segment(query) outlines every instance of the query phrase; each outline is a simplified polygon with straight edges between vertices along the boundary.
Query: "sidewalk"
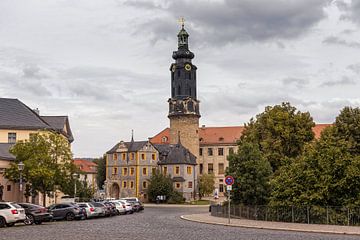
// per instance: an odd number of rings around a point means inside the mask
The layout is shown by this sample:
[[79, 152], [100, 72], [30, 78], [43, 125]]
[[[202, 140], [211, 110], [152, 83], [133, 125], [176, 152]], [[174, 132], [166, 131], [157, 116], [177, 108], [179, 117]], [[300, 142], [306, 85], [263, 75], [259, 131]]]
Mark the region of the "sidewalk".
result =
[[316, 233], [343, 234], [360, 235], [360, 227], [350, 226], [323, 225], [313, 224], [304, 224], [292, 223], [274, 222], [260, 221], [241, 219], [231, 219], [230, 225], [227, 218], [215, 217], [211, 216], [209, 212], [204, 214], [200, 214], [184, 215], [180, 217], [185, 220], [203, 223], [209, 224], [220, 225], [235, 227], [255, 228], [262, 229], [280, 230], [287, 231], [309, 232]]
[[209, 206], [210, 205], [197, 205], [193, 204], [195, 205], [187, 204], [160, 204], [148, 203], [144, 203], [144, 207], [155, 207], [157, 208], [162, 207], [166, 208], [179, 207], [189, 208], [190, 206], [190, 208], [194, 207], [199, 208], [207, 208], [208, 210]]

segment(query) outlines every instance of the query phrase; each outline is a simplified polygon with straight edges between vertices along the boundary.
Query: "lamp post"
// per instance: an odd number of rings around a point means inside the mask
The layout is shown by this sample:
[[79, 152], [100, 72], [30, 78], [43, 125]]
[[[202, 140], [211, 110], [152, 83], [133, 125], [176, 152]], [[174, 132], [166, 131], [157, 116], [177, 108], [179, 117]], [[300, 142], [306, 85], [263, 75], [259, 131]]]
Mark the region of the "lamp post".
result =
[[74, 187], [74, 198], [76, 198], [77, 188], [77, 182], [78, 174], [77, 173], [73, 173], [72, 175], [75, 181], [74, 184], [75, 182]]
[[20, 175], [19, 182], [20, 198], [21, 202], [22, 200], [22, 189], [23, 191], [22, 187], [23, 188], [22, 184], [23, 180], [22, 177], [22, 173], [24, 169], [24, 165], [22, 161], [17, 164], [18, 165], [19, 175]]

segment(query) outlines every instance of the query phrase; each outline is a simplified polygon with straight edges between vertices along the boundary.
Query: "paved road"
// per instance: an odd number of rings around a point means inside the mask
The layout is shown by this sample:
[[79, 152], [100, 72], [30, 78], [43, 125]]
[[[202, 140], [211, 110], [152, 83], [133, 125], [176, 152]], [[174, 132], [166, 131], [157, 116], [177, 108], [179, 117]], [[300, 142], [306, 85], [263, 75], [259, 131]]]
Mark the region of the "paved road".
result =
[[163, 240], [167, 239], [176, 240], [205, 240], [209, 239], [214, 240], [228, 240], [232, 239], [243, 240], [283, 240], [287, 239], [292, 240], [325, 240], [354, 239], [358, 240], [359, 236], [332, 235], [308, 233], [302, 233], [282, 231], [251, 229], [220, 226], [190, 222], [179, 218], [180, 215], [195, 213], [203, 213], [207, 211], [207, 208], [182, 208], [176, 207], [152, 208], [148, 207], [143, 213], [136, 213], [132, 215], [119, 216], [108, 218], [96, 219], [83, 221], [47, 223], [39, 226], [17, 226], [10, 228], [4, 228], [0, 229], [0, 239], [3, 240], [56, 240], [60, 239], [81, 240], [120, 239], [143, 240]]

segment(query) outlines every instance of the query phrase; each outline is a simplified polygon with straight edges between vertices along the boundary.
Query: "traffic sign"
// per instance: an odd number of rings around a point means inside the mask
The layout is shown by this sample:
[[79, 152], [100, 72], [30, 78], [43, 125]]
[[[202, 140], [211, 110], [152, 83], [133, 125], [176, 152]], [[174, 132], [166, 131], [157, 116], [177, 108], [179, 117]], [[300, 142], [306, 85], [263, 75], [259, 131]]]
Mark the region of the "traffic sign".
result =
[[232, 191], [232, 185], [227, 185], [226, 188], [227, 186], [227, 191]]
[[228, 185], [233, 185], [234, 183], [234, 178], [231, 176], [226, 176], [225, 179], [225, 184]]

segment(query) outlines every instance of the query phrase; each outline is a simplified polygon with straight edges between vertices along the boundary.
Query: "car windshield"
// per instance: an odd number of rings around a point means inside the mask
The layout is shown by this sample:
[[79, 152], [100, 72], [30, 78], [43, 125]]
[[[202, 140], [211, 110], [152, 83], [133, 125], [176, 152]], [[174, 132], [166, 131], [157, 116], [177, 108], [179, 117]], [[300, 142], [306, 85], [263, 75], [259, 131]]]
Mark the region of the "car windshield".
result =
[[22, 208], [21, 206], [15, 203], [11, 203], [10, 205], [15, 208], [19, 209]]

